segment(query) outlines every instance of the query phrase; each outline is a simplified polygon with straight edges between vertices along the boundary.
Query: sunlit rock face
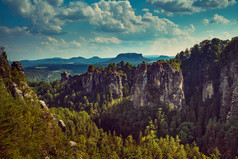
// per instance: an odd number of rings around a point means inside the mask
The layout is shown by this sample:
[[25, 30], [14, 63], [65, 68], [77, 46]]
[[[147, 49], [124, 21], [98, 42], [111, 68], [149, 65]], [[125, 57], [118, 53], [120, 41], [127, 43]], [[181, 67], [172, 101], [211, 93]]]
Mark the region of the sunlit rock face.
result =
[[155, 62], [151, 65], [146, 63], [139, 64], [136, 70], [134, 83], [131, 92], [131, 100], [133, 103], [134, 107], [139, 107], [149, 105], [147, 106], [152, 106], [161, 104], [166, 105], [173, 109], [181, 109], [183, 105], [184, 101], [183, 81], [183, 77], [181, 72], [179, 72], [174, 69], [168, 64], [162, 61], [158, 61], [160, 62]]
[[82, 90], [87, 92], [88, 93], [94, 93], [94, 91], [98, 91], [100, 92], [98, 93], [103, 93], [99, 91], [101, 90], [106, 90], [112, 93], [114, 99], [119, 98], [123, 96], [122, 89], [123, 88], [122, 84], [122, 80], [121, 73], [120, 73], [116, 71], [109, 71], [101, 70], [103, 71], [95, 70], [93, 71], [84, 73], [84, 74], [72, 76], [68, 74], [61, 74], [61, 82], [66, 83], [72, 84], [73, 83], [77, 83], [77, 84]]

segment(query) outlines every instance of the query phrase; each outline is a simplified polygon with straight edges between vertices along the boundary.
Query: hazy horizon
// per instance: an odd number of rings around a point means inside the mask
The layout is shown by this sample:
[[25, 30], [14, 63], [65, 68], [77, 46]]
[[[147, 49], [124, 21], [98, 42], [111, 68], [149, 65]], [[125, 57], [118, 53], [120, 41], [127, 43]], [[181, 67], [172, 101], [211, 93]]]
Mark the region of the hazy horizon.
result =
[[[31, 60], [29, 61], [34, 60], [32, 61], [37, 60], [52, 59], [56, 58], [67, 59], [68, 59], [81, 57], [86, 59], [95, 58], [93, 57], [105, 58], [109, 58], [109, 59], [117, 57], [119, 54], [129, 54], [127, 53], [118, 53], [117, 55], [109, 57], [92, 56], [92, 57], [77, 56], [73, 56], [68, 58], [58, 57], [51, 57], [47, 58], [46, 56], [46, 58], [32, 59], [26, 59], [18, 60], [14, 60], [8, 59], [11, 61], [18, 61]], [[146, 58], [151, 57], [168, 56], [163, 54], [159, 55], [145, 55], [142, 53], [135, 53], [138, 54], [142, 54], [142, 56]], [[172, 57], [174, 56], [169, 56]]]

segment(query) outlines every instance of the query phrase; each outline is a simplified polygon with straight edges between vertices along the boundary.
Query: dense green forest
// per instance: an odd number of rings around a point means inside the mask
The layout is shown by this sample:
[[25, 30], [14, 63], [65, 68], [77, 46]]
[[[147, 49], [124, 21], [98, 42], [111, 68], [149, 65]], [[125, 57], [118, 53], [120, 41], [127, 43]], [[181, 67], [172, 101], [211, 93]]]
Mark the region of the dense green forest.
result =
[[[77, 82], [69, 84], [62, 85], [59, 80], [51, 83], [43, 82], [34, 82], [30, 84], [35, 90], [40, 98], [46, 101], [51, 107], [64, 107], [71, 110], [86, 111], [91, 117], [98, 127], [106, 131], [112, 131], [126, 139], [128, 135], [132, 135], [135, 140], [139, 140], [141, 134], [146, 136], [149, 127], [153, 129], [157, 138], [166, 137], [166, 135], [174, 137], [178, 136], [183, 144], [191, 144], [194, 142], [199, 146], [203, 153], [208, 155], [213, 153], [214, 149], [218, 148], [222, 158], [234, 158], [237, 154], [237, 146], [238, 136], [236, 135], [238, 131], [238, 123], [235, 115], [230, 122], [226, 122], [227, 110], [220, 105], [219, 82], [220, 70], [227, 65], [237, 57], [237, 38], [234, 38], [230, 41], [223, 41], [218, 39], [206, 40], [196, 45], [189, 50], [182, 51], [173, 59], [167, 60], [167, 63], [183, 73], [184, 78], [185, 88], [190, 88], [185, 90], [186, 103], [182, 110], [170, 110], [166, 105], [158, 105], [154, 107], [149, 107], [145, 106], [138, 109], [133, 107], [129, 99], [132, 84], [129, 82], [123, 86], [124, 97], [120, 99], [114, 99], [111, 93], [104, 89], [96, 90], [92, 94], [83, 92], [77, 85]], [[116, 65], [112, 63], [108, 67], [100, 68], [93, 66], [88, 67], [90, 72], [96, 69], [103, 69], [109, 72], [114, 70], [119, 71], [130, 81], [133, 79], [133, 70], [136, 68], [128, 63], [126, 65], [123, 61]], [[205, 80], [210, 80], [214, 81], [214, 86], [215, 93], [212, 98], [205, 101], [202, 100], [202, 86]]]
[[[136, 139], [131, 135], [124, 137], [116, 133], [113, 129], [106, 131], [98, 127], [95, 121], [97, 117], [96, 109], [92, 109], [93, 104], [88, 102], [87, 98], [83, 99], [85, 103], [78, 106], [79, 109], [73, 110], [73, 105], [67, 105], [68, 109], [59, 106], [55, 106], [49, 110], [41, 108], [36, 95], [27, 84], [21, 65], [19, 63], [15, 63], [9, 66], [6, 53], [2, 48], [0, 59], [0, 148], [0, 157], [3, 158], [76, 158], [163, 158], [209, 158], [199, 151], [199, 149], [195, 143], [183, 145], [178, 136], [174, 137], [168, 135], [164, 138], [158, 138], [154, 123], [147, 124], [145, 133], [140, 133]], [[39, 96], [39, 98], [50, 99], [54, 99], [50, 92], [54, 89], [59, 91], [58, 95], [62, 94], [68, 86], [60, 84], [58, 80], [52, 83], [41, 82], [42, 88], [48, 94], [44, 96]], [[127, 99], [115, 101], [109, 98], [105, 98], [103, 111], [109, 113], [114, 106], [124, 108], [127, 103]], [[64, 120], [67, 128], [64, 130], [60, 128], [55, 120]], [[214, 153], [210, 156], [217, 159], [220, 155], [218, 150], [214, 148]], [[65, 104], [71, 104], [70, 100]], [[113, 64], [109, 66], [115, 68]], [[101, 121], [105, 122], [106, 118]], [[39, 84], [34, 83], [35, 86]], [[128, 108], [131, 109], [130, 105]]]
[[[160, 104], [153, 106], [146, 106], [135, 108], [130, 99], [131, 90], [136, 67], [122, 61], [117, 64], [112, 63], [105, 67], [97, 67], [89, 64], [88, 73], [101, 72], [108, 76], [114, 73], [119, 74], [122, 79], [122, 89], [123, 95], [119, 98], [105, 86], [98, 87], [92, 92], [84, 91], [80, 82], [76, 80], [72, 80], [68, 82], [57, 80], [53, 82], [30, 82], [28, 87], [23, 71], [17, 67], [9, 66], [4, 48], [1, 50], [0, 67], [0, 151], [1, 158], [42, 158], [46, 157], [55, 158], [159, 158], [228, 158], [235, 158], [238, 154], [237, 150], [238, 144], [238, 119], [235, 114], [228, 122], [227, 118], [228, 112], [232, 109], [221, 105], [219, 87], [219, 80], [222, 68], [227, 67], [238, 58], [238, 38], [234, 38], [230, 41], [223, 41], [218, 39], [206, 40], [196, 45], [189, 50], [181, 51], [175, 58], [165, 61], [177, 70], [182, 72], [184, 79], [185, 104], [181, 110], [172, 109], [166, 105]], [[214, 84], [214, 95], [204, 101], [202, 95], [204, 82], [211, 80]], [[53, 118], [64, 121], [66, 129], [62, 131]], [[45, 101], [50, 109], [41, 109], [38, 99]], [[17, 91], [13, 91], [13, 85], [17, 85], [17, 90], [21, 91], [23, 95], [16, 95]], [[230, 85], [234, 84], [232, 75], [228, 80]], [[72, 146], [72, 142], [77, 144]]]

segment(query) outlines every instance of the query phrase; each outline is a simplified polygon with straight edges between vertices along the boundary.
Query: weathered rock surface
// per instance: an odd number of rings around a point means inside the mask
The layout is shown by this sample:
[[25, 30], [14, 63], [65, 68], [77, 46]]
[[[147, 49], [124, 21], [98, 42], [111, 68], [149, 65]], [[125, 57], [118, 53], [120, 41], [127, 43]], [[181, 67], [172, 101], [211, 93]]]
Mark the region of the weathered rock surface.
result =
[[58, 125], [62, 130], [64, 133], [66, 130], [66, 126], [63, 120], [59, 120], [58, 123]]
[[49, 110], [49, 109], [45, 102], [41, 100], [39, 100], [41, 107], [42, 108], [48, 110]]
[[71, 147], [77, 148], [77, 143], [73, 141], [70, 141], [69, 143]]
[[19, 88], [16, 83], [12, 82], [12, 85], [11, 92], [14, 97], [23, 98], [23, 93]]
[[72, 76], [72, 75], [66, 72], [62, 72], [64, 73], [61, 73], [61, 81], [62, 83], [66, 83]]
[[238, 115], [238, 60], [236, 60], [232, 62], [231, 61], [230, 65], [223, 68], [222, 69], [220, 75], [220, 82], [219, 91], [221, 95], [221, 106], [223, 109], [223, 111], [230, 111], [228, 112], [224, 112], [227, 113], [227, 119], [231, 119], [233, 115]]
[[20, 62], [16, 61], [14, 61], [11, 66], [12, 68], [12, 70], [16, 68], [18, 72], [22, 75], [24, 75], [24, 71], [22, 66]]
[[117, 98], [119, 98], [123, 96], [122, 89], [122, 80], [121, 73], [120, 73], [116, 71], [107, 71], [101, 70], [103, 71], [95, 70], [94, 71], [85, 73], [80, 75], [71, 76], [63, 74], [61, 74], [62, 78], [61, 81], [68, 83], [72, 83], [76, 81], [80, 88], [89, 93], [93, 93], [96, 90], [104, 90], [111, 91], [114, 99]]
[[206, 99], [211, 99], [214, 94], [214, 90], [213, 81], [208, 81], [203, 84], [202, 97], [203, 103], [204, 101], [205, 103]]
[[151, 106], [159, 104], [164, 104], [174, 109], [181, 109], [184, 102], [183, 82], [183, 78], [182, 74], [174, 69], [168, 64], [162, 61], [158, 61], [160, 62], [156, 62], [151, 65], [146, 63], [139, 64], [136, 70], [136, 74], [134, 83], [132, 88], [131, 95], [131, 100], [133, 103], [134, 107], [138, 107], [147, 105]]

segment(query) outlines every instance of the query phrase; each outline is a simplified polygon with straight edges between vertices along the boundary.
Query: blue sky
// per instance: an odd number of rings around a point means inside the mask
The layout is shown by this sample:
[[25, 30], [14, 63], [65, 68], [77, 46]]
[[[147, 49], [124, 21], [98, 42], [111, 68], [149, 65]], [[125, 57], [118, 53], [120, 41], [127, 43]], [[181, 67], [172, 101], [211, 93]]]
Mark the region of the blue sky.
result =
[[206, 39], [211, 39], [215, 37], [226, 40], [238, 35], [238, 7], [237, 0], [0, 0], [0, 46], [4, 46], [10, 60], [36, 59], [56, 57], [67, 58], [81, 56], [89, 58], [93, 56], [106, 57], [113, 57], [120, 53], [132, 52], [143, 53], [143, 55], [167, 55], [172, 56]]

